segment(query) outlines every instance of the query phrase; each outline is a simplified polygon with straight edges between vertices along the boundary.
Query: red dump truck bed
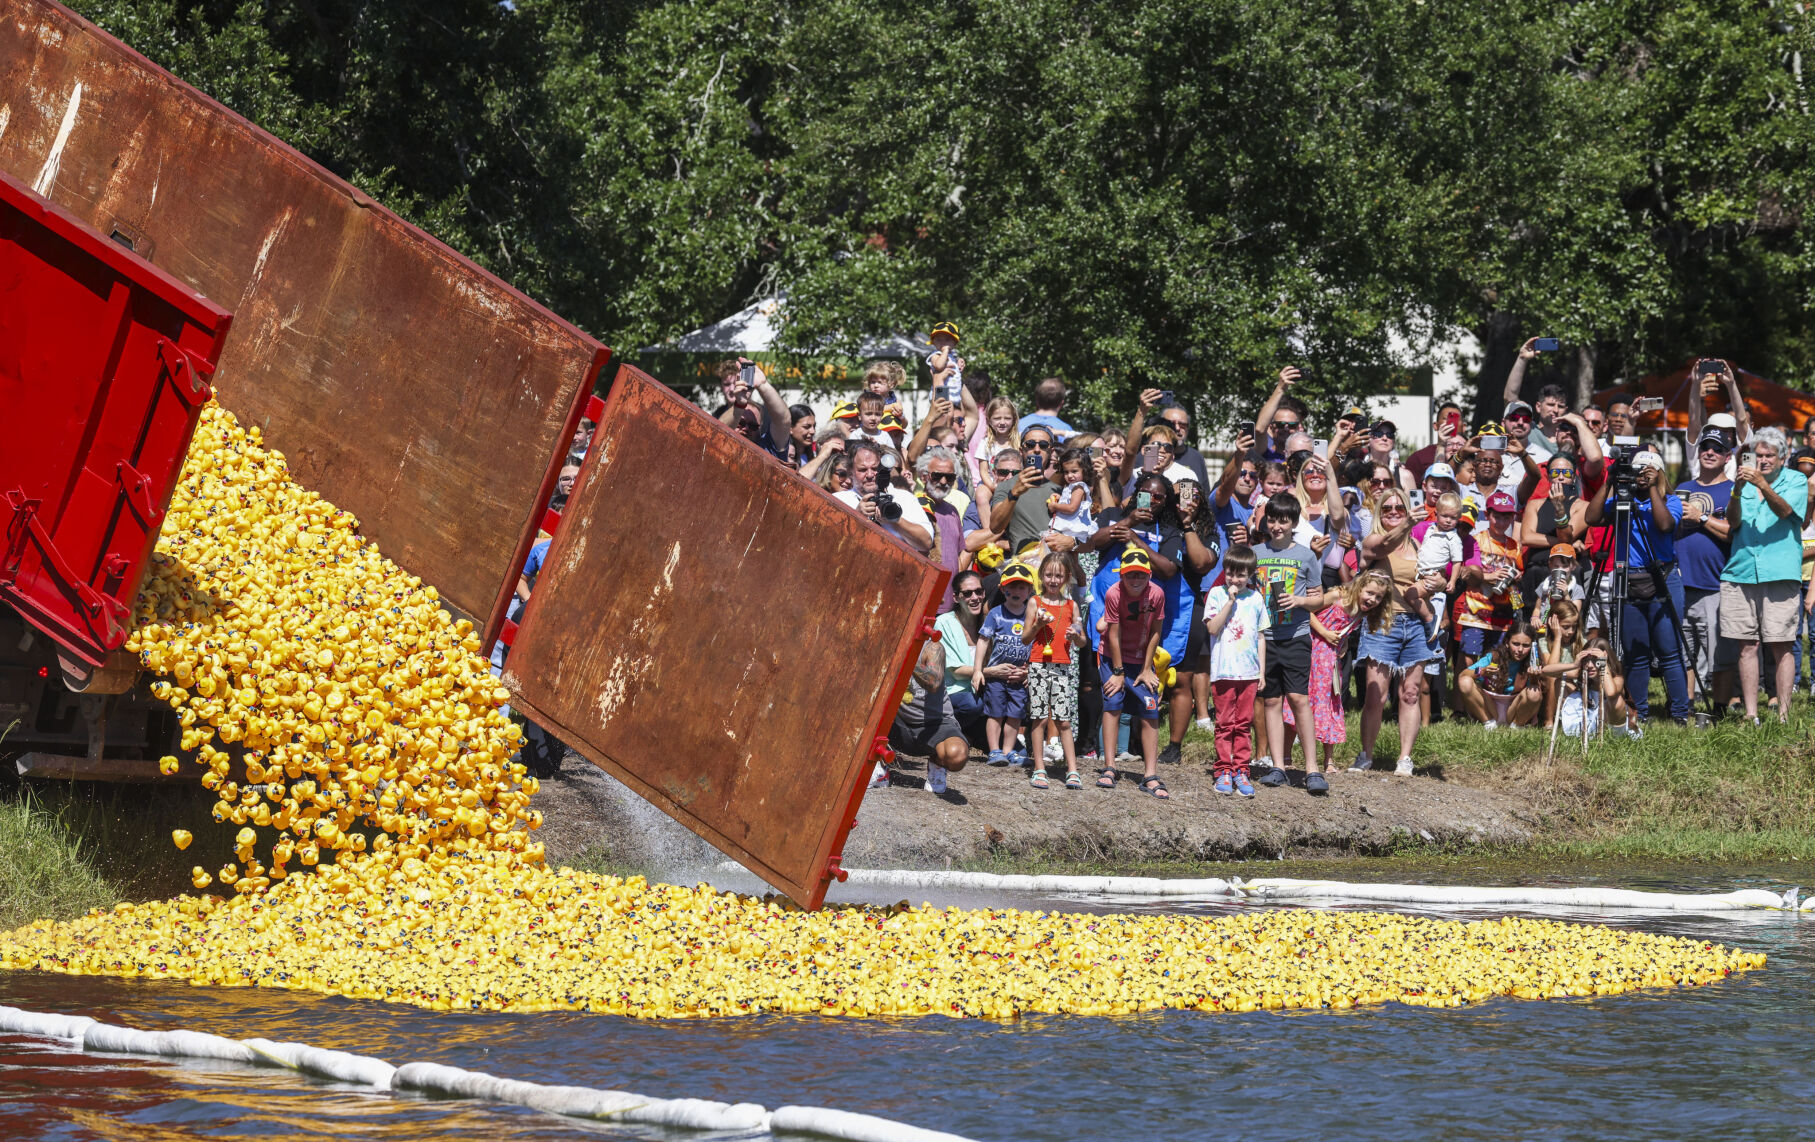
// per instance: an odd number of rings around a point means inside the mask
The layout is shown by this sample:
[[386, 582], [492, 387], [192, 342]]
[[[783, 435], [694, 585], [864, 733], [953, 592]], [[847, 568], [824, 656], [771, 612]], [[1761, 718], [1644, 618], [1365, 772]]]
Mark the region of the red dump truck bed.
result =
[[0, 172], [0, 406], [6, 410], [0, 436], [0, 597], [58, 643], [66, 657], [99, 669], [131, 630], [131, 608], [198, 419], [229, 323], [229, 314], [158, 268], [105, 238]]
[[[363, 534], [495, 636], [571, 439], [609, 351], [586, 335], [258, 128], [50, 0], [0, 0], [0, 169], [235, 315], [212, 382], [222, 403], [284, 453], [296, 479], [359, 517]], [[511, 656], [505, 682], [520, 703], [588, 757], [802, 903], [819, 904], [935, 605], [946, 575], [639, 372], [622, 368]]]

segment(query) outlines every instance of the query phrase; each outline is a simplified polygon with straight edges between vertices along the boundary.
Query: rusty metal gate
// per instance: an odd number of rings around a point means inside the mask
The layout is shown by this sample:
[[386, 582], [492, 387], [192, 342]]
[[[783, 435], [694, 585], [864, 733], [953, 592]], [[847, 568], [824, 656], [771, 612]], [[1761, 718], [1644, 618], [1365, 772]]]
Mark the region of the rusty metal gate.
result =
[[919, 648], [928, 635], [948, 574], [638, 370], [622, 366], [607, 399], [603, 421], [541, 570], [507, 663], [504, 681], [530, 716], [643, 796], [806, 906], [819, 905]]

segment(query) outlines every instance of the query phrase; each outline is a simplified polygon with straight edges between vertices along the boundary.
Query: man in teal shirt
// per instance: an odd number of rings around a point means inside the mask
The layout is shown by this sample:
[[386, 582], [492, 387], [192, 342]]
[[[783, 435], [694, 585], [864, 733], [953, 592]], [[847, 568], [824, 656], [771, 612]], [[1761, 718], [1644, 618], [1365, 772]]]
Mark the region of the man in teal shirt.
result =
[[1789, 646], [1796, 634], [1801, 583], [1801, 532], [1809, 494], [1808, 479], [1785, 463], [1789, 446], [1781, 430], [1770, 426], [1755, 433], [1747, 445], [1754, 459], [1739, 468], [1729, 511], [1731, 555], [1721, 577], [1720, 636], [1740, 644], [1739, 671], [1745, 714], [1757, 724], [1761, 645], [1772, 659], [1780, 721], [1787, 722], [1795, 668]]

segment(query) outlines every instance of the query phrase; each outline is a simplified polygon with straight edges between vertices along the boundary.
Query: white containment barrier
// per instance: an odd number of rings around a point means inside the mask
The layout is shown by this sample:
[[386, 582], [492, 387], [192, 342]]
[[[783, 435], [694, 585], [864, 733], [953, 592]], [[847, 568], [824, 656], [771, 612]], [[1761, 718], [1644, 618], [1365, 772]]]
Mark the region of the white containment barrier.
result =
[[1714, 912], [1763, 909], [1794, 909], [1795, 888], [1783, 894], [1761, 889], [1740, 890], [1722, 894], [1683, 894], [1600, 887], [1550, 888], [1524, 886], [1486, 887], [1441, 885], [1379, 884], [1281, 878], [1262, 878], [1249, 881], [1234, 880], [1234, 888], [1248, 898], [1260, 900], [1319, 900], [1395, 904], [1566, 907], [1570, 908], [1642, 910], [1664, 912]]
[[912, 1127], [873, 1116], [820, 1108], [785, 1107], [772, 1113], [755, 1102], [734, 1104], [691, 1098], [663, 1099], [632, 1093], [512, 1080], [434, 1063], [418, 1062], [397, 1067], [373, 1057], [260, 1038], [240, 1040], [186, 1030], [144, 1031], [101, 1023], [86, 1017], [32, 1012], [0, 1005], [0, 1032], [73, 1042], [85, 1051], [273, 1065], [336, 1081], [384, 1090], [515, 1104], [557, 1115], [715, 1132], [799, 1133], [852, 1142], [969, 1142], [958, 1135]]
[[859, 1142], [967, 1142], [961, 1136], [911, 1126], [862, 1114], [822, 1108], [787, 1106], [776, 1109], [770, 1116], [770, 1130], [777, 1133], [803, 1134]]
[[1224, 896], [1234, 895], [1230, 882], [1219, 878], [1187, 879], [1144, 877], [1033, 875], [1011, 875], [961, 871], [919, 870], [849, 870], [849, 884], [886, 889], [954, 889], [1011, 893], [1113, 895], [1146, 898]]

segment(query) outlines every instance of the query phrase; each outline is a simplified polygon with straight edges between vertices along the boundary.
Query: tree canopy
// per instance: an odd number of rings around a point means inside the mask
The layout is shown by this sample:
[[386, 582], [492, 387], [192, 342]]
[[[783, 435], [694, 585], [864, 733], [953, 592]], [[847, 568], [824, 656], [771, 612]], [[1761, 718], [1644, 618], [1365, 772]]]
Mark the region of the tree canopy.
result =
[[1055, 372], [1098, 414], [1122, 413], [1149, 383], [1232, 417], [1284, 362], [1308, 366], [1307, 394], [1368, 394], [1386, 384], [1395, 341], [1419, 351], [1458, 328], [1482, 338], [1481, 415], [1498, 413], [1498, 387], [1520, 339], [1543, 333], [1566, 343], [1550, 374], [1587, 389], [1712, 352], [1804, 388], [1815, 380], [1809, 97], [1801, 77], [1811, 18], [1787, 0], [1581, 0], [1575, 3], [1391, 0], [1269, 6], [1238, 0], [767, 1], [421, 0], [77, 0], [77, 9], [611, 344], [627, 349], [660, 341], [782, 289], [790, 295], [788, 341], [799, 351], [951, 318], [962, 325], [970, 357], [1015, 391]]

